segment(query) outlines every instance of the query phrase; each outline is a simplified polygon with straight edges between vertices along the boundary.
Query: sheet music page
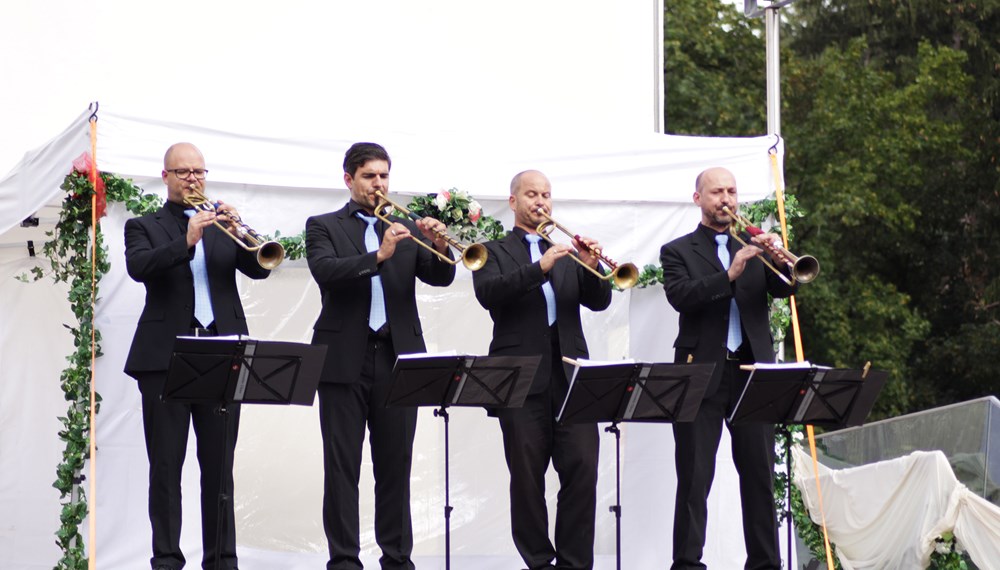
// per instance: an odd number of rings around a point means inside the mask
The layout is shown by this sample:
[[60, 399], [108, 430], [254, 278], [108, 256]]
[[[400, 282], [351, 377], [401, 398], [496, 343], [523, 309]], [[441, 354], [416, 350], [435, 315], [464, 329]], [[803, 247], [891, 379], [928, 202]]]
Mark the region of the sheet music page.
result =
[[[804, 361], [800, 362], [765, 363], [753, 363], [754, 368], [767, 370], [782, 369], [806, 369], [813, 368], [813, 365], [808, 361]], [[816, 366], [816, 368], [826, 368], [821, 366]]]
[[[599, 360], [577, 359], [576, 362], [578, 367], [584, 367], [607, 366], [625, 364], [635, 364], [637, 361], [633, 359], [607, 360]], [[575, 378], [575, 371], [574, 376]]]
[[456, 350], [450, 350], [448, 351], [437, 352], [429, 353], [431, 352], [417, 353], [401, 354], [396, 357], [400, 360], [421, 359], [443, 357], [451, 357], [460, 356]]
[[176, 339], [186, 339], [210, 341], [229, 341], [250, 340], [249, 336], [237, 334], [238, 335], [210, 336], [177, 336]]
[[[607, 360], [576, 359], [572, 361], [575, 362], [572, 376], [569, 380], [569, 388], [568, 392], [571, 393], [573, 389], [578, 373], [581, 368], [597, 367], [634, 364], [637, 362], [633, 359]], [[568, 398], [563, 402], [556, 420], [560, 422], [564, 412]]]

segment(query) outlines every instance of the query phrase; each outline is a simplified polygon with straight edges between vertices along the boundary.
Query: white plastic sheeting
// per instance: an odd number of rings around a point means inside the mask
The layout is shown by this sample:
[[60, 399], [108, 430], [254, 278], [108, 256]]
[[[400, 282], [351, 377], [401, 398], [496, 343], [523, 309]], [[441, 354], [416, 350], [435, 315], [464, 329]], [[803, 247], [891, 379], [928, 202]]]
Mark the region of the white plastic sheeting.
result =
[[[743, 199], [763, 197], [771, 180], [767, 138], [712, 140], [655, 136], [620, 142], [572, 132], [551, 135], [515, 146], [480, 132], [446, 146], [439, 138], [373, 132], [366, 138], [385, 144], [393, 158], [392, 191], [412, 194], [456, 186], [480, 198], [486, 214], [497, 216], [510, 228], [511, 218], [505, 199], [510, 176], [526, 167], [540, 168], [553, 179], [554, 216], [577, 232], [599, 238], [610, 256], [640, 265], [657, 262], [659, 245], [694, 228], [700, 215], [690, 201], [695, 173], [717, 163], [736, 170]], [[57, 380], [68, 340], [64, 288], [15, 282], [10, 277], [29, 265], [22, 250], [1, 250], [8, 262], [0, 279], [3, 295], [0, 408], [0, 566], [15, 569], [50, 568], [58, 554], [50, 536], [57, 526], [58, 504], [50, 484], [60, 448], [54, 418], [65, 411]], [[163, 196], [160, 156], [170, 143], [187, 139], [203, 149], [210, 172], [207, 194], [237, 205], [245, 221], [262, 233], [299, 234], [307, 216], [341, 207], [346, 200], [339, 164], [350, 139], [316, 137], [299, 139], [265, 138], [100, 112], [98, 162], [103, 170], [116, 172]], [[242, 568], [316, 568], [326, 559], [320, 509], [322, 465], [316, 408], [245, 406], [236, 454], [236, 496], [238, 540]], [[97, 385], [104, 399], [98, 421], [98, 567], [111, 570], [140, 567], [149, 556], [149, 527], [146, 515], [146, 468], [138, 390], [121, 369], [143, 300], [143, 289], [124, 274], [122, 228], [128, 216], [121, 205], [112, 205], [103, 223], [112, 269], [103, 279], [97, 315], [105, 355], [97, 362]], [[457, 567], [508, 568], [520, 564], [510, 538], [506, 473], [498, 427], [481, 410], [454, 410], [451, 420], [452, 554]], [[622, 434], [624, 568], [648, 568], [668, 565], [674, 492], [673, 447], [669, 425], [627, 425]], [[584, 312], [584, 326], [594, 359], [671, 360], [677, 319], [659, 288], [616, 293], [611, 308], [599, 314]], [[251, 332], [259, 338], [308, 342], [320, 299], [303, 261], [288, 261], [266, 281], [240, 283]], [[412, 483], [415, 553], [422, 568], [443, 567], [443, 428], [426, 409], [418, 422]], [[485, 354], [491, 334], [491, 320], [474, 300], [469, 273], [461, 268], [455, 284], [447, 288], [419, 287], [418, 296], [428, 349]], [[709, 537], [705, 560], [712, 567], [739, 567], [743, 561], [737, 485], [725, 438], [710, 506]], [[87, 144], [86, 112], [60, 138], [31, 156], [45, 156], [47, 167], [37, 171], [22, 162], [15, 175], [0, 182], [0, 201], [15, 194], [37, 194], [47, 201], [60, 194], [57, 188], [71, 161]], [[606, 510], [614, 501], [614, 439], [604, 434], [600, 461], [597, 551], [599, 568], [614, 567], [614, 517]], [[192, 450], [185, 471], [183, 546], [192, 566], [200, 557], [196, 463]], [[370, 463], [362, 479], [363, 555], [373, 564], [379, 555], [373, 539]], [[32, 212], [3, 209], [0, 227], [9, 227]], [[554, 515], [557, 478], [549, 472], [550, 515]]]

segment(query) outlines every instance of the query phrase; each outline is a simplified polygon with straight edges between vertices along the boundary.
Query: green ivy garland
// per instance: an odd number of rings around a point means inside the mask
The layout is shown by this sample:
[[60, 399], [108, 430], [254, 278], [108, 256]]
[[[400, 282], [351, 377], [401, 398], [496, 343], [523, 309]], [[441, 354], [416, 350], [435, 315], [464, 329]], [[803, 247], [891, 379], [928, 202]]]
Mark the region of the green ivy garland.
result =
[[[85, 545], [78, 528], [88, 513], [87, 499], [82, 484], [85, 478], [82, 471], [89, 456], [90, 432], [91, 331], [96, 345], [96, 356], [101, 356], [100, 331], [94, 328], [91, 282], [92, 265], [97, 284], [109, 268], [102, 232], [96, 227], [96, 250], [91, 260], [91, 203], [95, 190], [86, 173], [73, 169], [60, 186], [66, 193], [57, 223], [47, 235], [51, 237], [42, 248], [43, 255], [48, 258], [53, 281], [69, 283], [68, 301], [78, 324], [74, 327], [68, 327], [73, 336], [75, 351], [66, 358], [70, 365], [60, 373], [61, 386], [68, 404], [67, 414], [59, 418], [63, 428], [57, 433], [65, 445], [53, 485], [60, 493], [62, 505], [57, 541], [64, 554], [54, 567], [58, 570], [83, 570], [87, 568]], [[123, 202], [130, 211], [140, 215], [159, 207], [158, 197], [146, 196], [129, 181], [109, 173], [100, 173], [108, 201]], [[34, 267], [30, 272], [35, 282], [46, 275], [43, 267]], [[101, 396], [97, 395], [95, 414], [99, 411]], [[20, 280], [28, 281], [27, 276], [21, 275]]]

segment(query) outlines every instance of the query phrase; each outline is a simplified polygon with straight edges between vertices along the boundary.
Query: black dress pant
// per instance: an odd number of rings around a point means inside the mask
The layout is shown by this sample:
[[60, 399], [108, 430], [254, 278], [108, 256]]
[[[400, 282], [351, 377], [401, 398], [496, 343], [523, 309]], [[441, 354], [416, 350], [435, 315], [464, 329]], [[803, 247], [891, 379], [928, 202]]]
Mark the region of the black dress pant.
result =
[[[161, 396], [166, 380], [166, 371], [142, 375], [138, 381], [142, 399], [143, 423], [149, 469], [149, 514], [153, 536], [151, 566], [164, 566], [178, 570], [186, 564], [180, 548], [181, 514], [181, 475], [186, 453], [189, 429], [193, 422], [200, 472], [203, 559], [202, 566], [205, 570], [230, 570], [237, 567], [233, 489], [232, 459], [237, 437], [240, 408], [238, 404], [228, 406], [229, 446], [224, 448], [226, 424], [216, 405], [163, 402]], [[224, 518], [219, 569], [214, 567], [217, 526], [219, 520], [220, 484], [223, 474], [226, 505], [221, 514]]]
[[369, 430], [375, 488], [375, 539], [382, 551], [381, 568], [385, 570], [413, 570], [414, 565], [410, 558], [413, 546], [410, 510], [410, 475], [417, 414], [416, 408], [385, 407], [396, 354], [389, 339], [382, 339], [372, 335], [368, 342], [360, 381], [351, 384], [323, 383], [319, 386], [320, 419], [324, 453], [324, 484], [323, 519], [330, 552], [327, 570], [353, 570], [363, 568], [360, 559], [359, 485], [365, 427]]
[[[530, 569], [552, 568], [567, 569], [592, 569], [594, 562], [597, 468], [599, 449], [598, 429], [596, 424], [572, 424], [561, 426], [555, 422], [567, 384], [560, 358], [553, 357], [553, 369], [548, 388], [543, 393], [529, 395], [522, 408], [499, 410], [498, 415], [502, 431], [505, 455], [510, 475], [511, 528], [515, 547]], [[550, 460], [560, 480], [555, 527], [555, 545], [549, 540], [548, 519], [545, 497], [545, 476]]]
[[693, 423], [673, 423], [677, 480], [673, 535], [673, 570], [702, 569], [707, 568], [701, 561], [706, 536], [707, 516], [707, 499], [715, 473], [716, 457], [723, 424], [729, 429], [732, 443], [732, 455], [739, 479], [745, 545], [747, 552], [746, 570], [780, 570], [781, 564], [778, 548], [778, 530], [773, 496], [774, 450], [774, 428], [773, 424], [751, 423], [729, 425], [726, 421], [745, 384], [748, 373], [739, 369], [740, 360], [725, 360], [719, 389], [704, 400]]

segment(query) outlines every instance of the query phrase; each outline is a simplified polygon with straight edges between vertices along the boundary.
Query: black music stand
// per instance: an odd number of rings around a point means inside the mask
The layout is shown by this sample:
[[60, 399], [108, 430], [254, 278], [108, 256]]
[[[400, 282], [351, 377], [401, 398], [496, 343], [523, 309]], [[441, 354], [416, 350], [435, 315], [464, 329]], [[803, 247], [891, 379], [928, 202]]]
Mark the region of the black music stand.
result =
[[231, 471], [233, 457], [229, 450], [230, 428], [228, 405], [232, 403], [248, 403], [312, 405], [327, 351], [327, 346], [285, 342], [260, 341], [241, 335], [212, 337], [177, 337], [162, 397], [166, 401], [217, 405], [224, 424], [223, 443], [223, 466], [221, 470], [214, 564], [217, 569], [220, 563], [222, 535], [226, 516], [226, 505], [231, 498], [225, 492], [226, 474]]
[[434, 415], [443, 419], [445, 434], [445, 472], [446, 570], [450, 568], [450, 514], [453, 509], [450, 505], [449, 416], [447, 408], [451, 406], [497, 408], [517, 408], [522, 406], [537, 372], [541, 356], [488, 356], [400, 354], [394, 367], [392, 381], [385, 406], [414, 407], [435, 406]]
[[729, 423], [756, 422], [780, 425], [785, 437], [785, 451], [787, 476], [785, 517], [786, 522], [788, 567], [792, 569], [791, 456], [791, 425], [811, 425], [834, 429], [857, 426], [863, 424], [888, 376], [888, 371], [861, 369], [834, 369], [814, 366], [807, 363], [784, 364], [751, 366], [752, 371], [742, 394], [729, 419]]
[[616, 516], [616, 567], [621, 570], [621, 512], [620, 453], [620, 422], [656, 422], [660, 423], [691, 422], [695, 417], [716, 364], [618, 363], [596, 363], [563, 359], [575, 366], [567, 394], [556, 420], [561, 424], [572, 423], [612, 423], [603, 431], [614, 434], [616, 446], [616, 504], [608, 509]]

